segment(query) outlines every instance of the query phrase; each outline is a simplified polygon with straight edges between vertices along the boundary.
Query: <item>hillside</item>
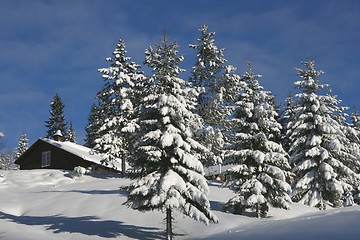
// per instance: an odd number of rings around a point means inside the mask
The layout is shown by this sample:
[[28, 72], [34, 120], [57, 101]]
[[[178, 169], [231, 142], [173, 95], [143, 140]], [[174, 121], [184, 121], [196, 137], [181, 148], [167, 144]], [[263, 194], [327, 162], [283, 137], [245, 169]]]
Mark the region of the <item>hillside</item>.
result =
[[[126, 199], [126, 192], [120, 191], [119, 187], [127, 184], [130, 180], [110, 175], [94, 175], [73, 179], [69, 176], [68, 172], [56, 170], [31, 170], [29, 171], [0, 171], [0, 238], [8, 240], [53, 239], [162, 239], [164, 228], [164, 214], [160, 212], [149, 212], [143, 213], [132, 210], [123, 205]], [[322, 211], [298, 204], [293, 204], [291, 210], [270, 209], [268, 219], [257, 219], [252, 216], [240, 216], [222, 212], [222, 205], [234, 194], [229, 190], [221, 187], [216, 183], [210, 183], [210, 199], [214, 210], [221, 223], [208, 226], [175, 213], [174, 230], [176, 234], [175, 239], [297, 239], [358, 239], [360, 235], [358, 224], [360, 217], [360, 206]]]

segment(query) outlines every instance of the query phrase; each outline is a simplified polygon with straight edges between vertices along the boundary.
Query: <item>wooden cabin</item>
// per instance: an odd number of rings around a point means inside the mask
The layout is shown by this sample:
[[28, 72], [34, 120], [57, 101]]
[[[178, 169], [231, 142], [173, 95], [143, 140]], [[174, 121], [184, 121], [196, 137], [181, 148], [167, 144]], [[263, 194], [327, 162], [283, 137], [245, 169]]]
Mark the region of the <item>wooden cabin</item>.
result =
[[85, 168], [91, 167], [93, 171], [106, 172], [118, 172], [118, 169], [107, 167], [101, 165], [101, 156], [93, 152], [91, 149], [75, 143], [66, 141], [64, 142], [54, 136], [55, 140], [45, 138], [39, 139], [26, 151], [14, 162], [20, 166], [20, 170], [39, 169], [54, 169], [73, 170], [77, 166], [81, 166]]

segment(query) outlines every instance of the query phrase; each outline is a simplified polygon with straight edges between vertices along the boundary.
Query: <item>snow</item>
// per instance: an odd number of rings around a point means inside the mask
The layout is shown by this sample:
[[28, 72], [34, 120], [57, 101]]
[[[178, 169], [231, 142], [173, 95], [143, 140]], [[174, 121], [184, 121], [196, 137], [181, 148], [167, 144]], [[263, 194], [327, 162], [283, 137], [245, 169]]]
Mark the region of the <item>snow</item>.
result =
[[75, 143], [67, 141], [63, 142], [61, 142], [53, 140], [47, 138], [43, 138], [42, 140], [48, 143], [57, 147], [65, 150], [82, 158], [89, 161], [99, 164], [101, 164], [102, 157], [98, 154], [95, 154], [91, 149]]
[[167, 130], [160, 138], [160, 144], [164, 149], [164, 147], [168, 147], [172, 145], [174, 139], [174, 135], [169, 133]]
[[309, 145], [312, 146], [316, 146], [321, 144], [322, 140], [321, 136], [315, 135], [313, 135], [310, 141]]
[[[164, 220], [165, 214], [157, 211], [147, 212], [141, 212], [133, 210], [124, 205], [127, 193], [118, 188], [131, 182], [116, 175], [85, 175], [75, 179], [71, 178], [69, 172], [58, 170], [23, 170], [19, 171], [0, 171], [0, 238], [10, 240], [20, 239], [25, 240], [36, 239], [40, 240], [55, 239], [79, 240], [106, 239], [162, 239], [165, 226]], [[220, 187], [220, 183], [210, 182], [209, 186], [210, 192], [209, 198], [213, 211], [219, 219], [219, 223], [207, 226], [188, 217], [183, 218], [181, 214], [174, 211], [174, 225], [175, 239], [255, 239], [259, 240], [286, 239], [325, 239], [329, 240], [346, 239], [358, 239], [360, 231], [357, 225], [360, 218], [360, 206], [356, 206], [336, 209], [330, 209], [323, 211], [299, 204], [291, 204], [289, 210], [270, 208], [267, 219], [258, 219], [251, 213], [242, 216], [224, 212], [221, 206], [234, 195], [229, 189]]]
[[266, 155], [262, 152], [258, 150], [254, 150], [256, 151], [253, 151], [253, 157], [255, 161], [259, 164], [262, 164], [264, 162]]

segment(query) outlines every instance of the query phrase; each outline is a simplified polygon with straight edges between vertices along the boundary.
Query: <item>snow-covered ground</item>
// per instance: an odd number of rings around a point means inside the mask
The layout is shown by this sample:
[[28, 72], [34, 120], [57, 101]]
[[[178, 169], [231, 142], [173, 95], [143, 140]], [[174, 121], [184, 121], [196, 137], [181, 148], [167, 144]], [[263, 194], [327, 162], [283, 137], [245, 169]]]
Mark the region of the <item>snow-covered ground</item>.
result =
[[[106, 175], [93, 175], [72, 179], [68, 172], [56, 170], [32, 170], [28, 171], [0, 171], [0, 239], [13, 240], [33, 240], [64, 239], [68, 240], [97, 239], [163, 239], [165, 213], [157, 212], [147, 212], [143, 213], [132, 210], [123, 205], [126, 199], [126, 193], [118, 189], [130, 181], [116, 176]], [[250, 214], [246, 216], [240, 216], [227, 213], [221, 211], [223, 204], [234, 194], [227, 189], [221, 188], [215, 183], [210, 183], [210, 200], [215, 213], [220, 220], [219, 224], [212, 224], [207, 226], [179, 214], [175, 214], [174, 229], [176, 239], [278, 239], [325, 239], [329, 240], [342, 239], [360, 239], [360, 230], [358, 226], [360, 218], [360, 206], [322, 211], [294, 203], [290, 211], [275, 209], [271, 209], [267, 219], [257, 219]]]

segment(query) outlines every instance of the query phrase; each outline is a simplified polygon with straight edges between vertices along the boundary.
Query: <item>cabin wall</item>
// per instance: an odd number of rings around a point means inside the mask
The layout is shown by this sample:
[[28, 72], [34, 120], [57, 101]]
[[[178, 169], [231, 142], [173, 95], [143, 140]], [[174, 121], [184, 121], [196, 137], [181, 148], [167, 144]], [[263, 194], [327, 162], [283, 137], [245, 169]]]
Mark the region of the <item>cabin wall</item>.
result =
[[[29, 152], [19, 164], [21, 170], [38, 169], [56, 169], [73, 170], [77, 166], [81, 166], [86, 168], [91, 166], [93, 163], [86, 161], [81, 158], [70, 153], [45, 142], [41, 142], [30, 152]], [[51, 162], [50, 166], [42, 167], [42, 153], [50, 150], [51, 154]]]

